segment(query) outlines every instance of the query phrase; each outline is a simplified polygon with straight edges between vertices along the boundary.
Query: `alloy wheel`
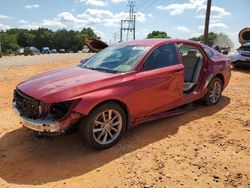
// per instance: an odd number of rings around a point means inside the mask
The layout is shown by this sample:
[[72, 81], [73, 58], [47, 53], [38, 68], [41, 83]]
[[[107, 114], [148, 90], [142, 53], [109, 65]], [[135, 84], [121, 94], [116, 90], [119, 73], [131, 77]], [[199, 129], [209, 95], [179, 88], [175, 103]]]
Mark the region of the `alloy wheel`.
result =
[[111, 143], [116, 140], [119, 136], [121, 132], [122, 128], [122, 118], [121, 114], [117, 111], [113, 109], [108, 109], [98, 114], [93, 124], [93, 130], [92, 128], [93, 136], [94, 140], [98, 143], [102, 145], [106, 145]]
[[216, 80], [212, 85], [210, 89], [209, 97], [212, 104], [213, 104], [217, 103], [221, 95], [222, 87], [220, 82]]

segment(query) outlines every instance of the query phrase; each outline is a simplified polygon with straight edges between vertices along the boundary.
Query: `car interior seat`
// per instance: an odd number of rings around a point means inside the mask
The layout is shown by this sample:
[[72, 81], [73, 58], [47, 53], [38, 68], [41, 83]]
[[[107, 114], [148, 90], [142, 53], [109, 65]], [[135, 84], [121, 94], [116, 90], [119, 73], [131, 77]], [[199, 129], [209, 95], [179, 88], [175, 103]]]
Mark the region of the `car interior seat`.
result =
[[192, 49], [188, 51], [187, 55], [183, 56], [182, 56], [184, 68], [184, 92], [191, 90], [195, 85], [196, 84], [197, 84], [201, 70], [203, 64], [203, 60], [201, 57], [197, 57], [197, 51]]

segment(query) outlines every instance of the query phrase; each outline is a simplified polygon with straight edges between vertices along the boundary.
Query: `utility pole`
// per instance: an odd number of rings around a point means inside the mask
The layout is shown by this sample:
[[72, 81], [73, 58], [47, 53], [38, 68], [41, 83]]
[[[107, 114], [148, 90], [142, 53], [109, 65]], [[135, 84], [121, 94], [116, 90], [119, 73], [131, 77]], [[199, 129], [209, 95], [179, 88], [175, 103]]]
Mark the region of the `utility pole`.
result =
[[2, 57], [2, 53], [1, 44], [1, 38], [0, 40], [0, 59]]
[[4, 31], [0, 30], [0, 59], [2, 56], [2, 45], [1, 47], [2, 41], [2, 32]]
[[211, 5], [212, 1], [211, 3], [212, 0], [207, 0], [207, 4], [206, 15], [205, 21], [204, 34], [204, 44], [208, 44], [208, 39], [209, 25], [210, 15], [211, 9]]
[[128, 19], [122, 20], [121, 20], [120, 37], [120, 41], [124, 40], [123, 39], [123, 31], [127, 31], [127, 38], [128, 40], [128, 36], [131, 31], [133, 32], [133, 40], [135, 40], [135, 24], [136, 20], [135, 11], [136, 4], [135, 6], [135, 1], [131, 1], [133, 0], [129, 1], [128, 0], [129, 11], [129, 15]]

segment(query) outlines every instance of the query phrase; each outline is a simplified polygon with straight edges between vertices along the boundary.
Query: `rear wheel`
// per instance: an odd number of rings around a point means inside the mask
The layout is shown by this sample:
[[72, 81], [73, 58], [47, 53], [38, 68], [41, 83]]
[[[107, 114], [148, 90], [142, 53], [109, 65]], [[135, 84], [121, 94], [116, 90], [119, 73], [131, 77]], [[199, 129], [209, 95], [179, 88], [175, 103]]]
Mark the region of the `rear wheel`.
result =
[[83, 136], [84, 139], [90, 146], [91, 147], [95, 149], [104, 149], [112, 146], [118, 142], [122, 137], [125, 131], [126, 125], [126, 116], [124, 111], [118, 104], [111, 102], [110, 102], [100, 106], [95, 109], [84, 119], [83, 120], [80, 126], [80, 131]]
[[219, 101], [221, 97], [222, 90], [223, 88], [221, 79], [217, 78], [219, 77], [214, 77], [216, 78], [213, 78], [210, 82], [208, 86], [208, 90], [204, 98], [205, 104], [209, 106], [212, 105], [217, 104]]

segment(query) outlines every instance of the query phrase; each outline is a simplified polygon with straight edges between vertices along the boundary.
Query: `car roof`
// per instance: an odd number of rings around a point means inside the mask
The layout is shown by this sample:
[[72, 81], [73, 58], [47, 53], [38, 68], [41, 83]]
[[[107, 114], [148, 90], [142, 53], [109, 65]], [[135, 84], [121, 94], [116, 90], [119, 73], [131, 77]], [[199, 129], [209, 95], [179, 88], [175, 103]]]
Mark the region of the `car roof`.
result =
[[122, 45], [134, 45], [151, 46], [156, 46], [162, 44], [177, 42], [185, 42], [190, 43], [197, 44], [199, 45], [203, 43], [188, 40], [180, 39], [144, 39], [142, 40], [136, 40], [124, 42], [119, 43]]

